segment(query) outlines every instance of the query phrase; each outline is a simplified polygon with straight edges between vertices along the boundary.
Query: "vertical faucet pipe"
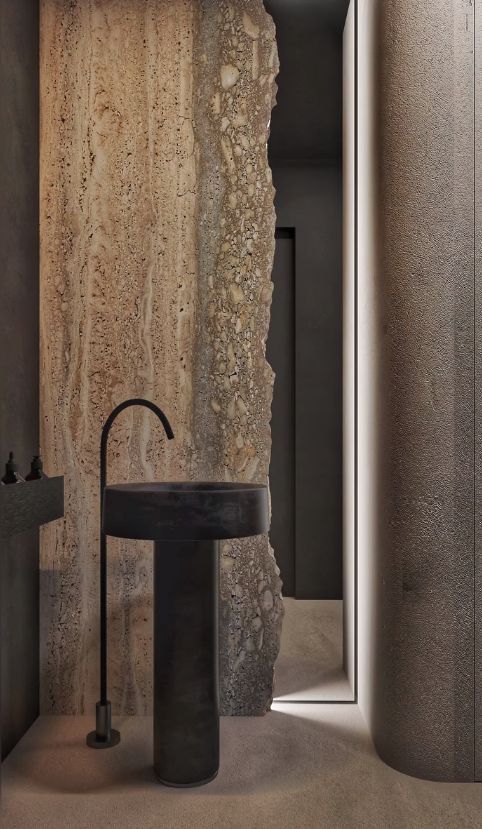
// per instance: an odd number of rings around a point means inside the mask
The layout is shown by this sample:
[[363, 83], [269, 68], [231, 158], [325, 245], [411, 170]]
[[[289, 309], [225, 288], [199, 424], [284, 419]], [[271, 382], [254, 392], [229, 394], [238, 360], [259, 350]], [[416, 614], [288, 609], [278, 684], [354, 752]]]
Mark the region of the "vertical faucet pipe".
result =
[[174, 435], [168, 419], [159, 407], [150, 401], [140, 398], [134, 398], [125, 401], [118, 405], [111, 413], [104, 424], [101, 435], [100, 452], [100, 700], [96, 706], [96, 730], [88, 734], [87, 743], [90, 747], [99, 748], [109, 747], [118, 744], [120, 737], [119, 733], [111, 728], [111, 705], [107, 697], [107, 549], [106, 536], [103, 530], [103, 512], [104, 492], [107, 482], [107, 447], [110, 430], [117, 416], [125, 409], [132, 406], [142, 406], [151, 410], [159, 419], [169, 440], [173, 439]]

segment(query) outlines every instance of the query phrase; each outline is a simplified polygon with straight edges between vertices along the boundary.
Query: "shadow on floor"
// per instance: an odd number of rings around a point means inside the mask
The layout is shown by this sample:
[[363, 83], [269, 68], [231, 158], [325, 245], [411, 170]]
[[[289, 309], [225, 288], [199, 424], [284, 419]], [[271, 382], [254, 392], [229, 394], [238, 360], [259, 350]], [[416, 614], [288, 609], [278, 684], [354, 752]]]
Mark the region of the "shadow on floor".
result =
[[[368, 738], [358, 729], [350, 728], [350, 714], [345, 727], [338, 722], [330, 722], [329, 715], [319, 722], [273, 709], [266, 717], [223, 718], [221, 725], [221, 766], [219, 775], [212, 783], [200, 788], [184, 790], [186, 796], [252, 794], [297, 788], [318, 775], [321, 762], [329, 766], [330, 776], [345, 766], [353, 752], [371, 754]], [[122, 735], [121, 745], [112, 749], [96, 752], [85, 745], [85, 735], [92, 724], [89, 717], [48, 716], [40, 718], [10, 756], [5, 765], [4, 790], [8, 789], [10, 781], [31, 791], [82, 794], [129, 788], [153, 788], [173, 797], [178, 790], [160, 786], [155, 779], [152, 767], [152, 720], [148, 717], [126, 717], [115, 722]]]

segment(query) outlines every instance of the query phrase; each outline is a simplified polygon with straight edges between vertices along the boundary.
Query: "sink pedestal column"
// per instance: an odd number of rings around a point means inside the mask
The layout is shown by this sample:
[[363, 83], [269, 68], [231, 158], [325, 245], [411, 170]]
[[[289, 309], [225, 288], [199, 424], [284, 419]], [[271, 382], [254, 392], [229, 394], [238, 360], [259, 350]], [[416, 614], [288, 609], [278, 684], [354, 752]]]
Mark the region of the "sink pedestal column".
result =
[[194, 786], [208, 782], [217, 775], [219, 764], [219, 685], [218, 622], [219, 541], [155, 541], [154, 548], [154, 766], [158, 781], [171, 786]]

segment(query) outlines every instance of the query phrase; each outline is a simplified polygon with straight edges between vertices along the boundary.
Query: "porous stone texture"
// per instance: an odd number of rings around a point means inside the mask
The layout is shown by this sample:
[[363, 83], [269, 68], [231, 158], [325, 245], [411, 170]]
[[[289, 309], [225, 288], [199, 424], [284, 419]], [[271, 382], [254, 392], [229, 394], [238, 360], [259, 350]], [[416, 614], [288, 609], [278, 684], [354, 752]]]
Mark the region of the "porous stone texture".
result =
[[[44, 529], [41, 547], [41, 620], [42, 710], [68, 713], [88, 711], [98, 696], [98, 474], [100, 430], [111, 408], [130, 396], [147, 397], [162, 406], [172, 423], [176, 439], [168, 444], [149, 412], [131, 409], [121, 415], [112, 430], [109, 445], [109, 480], [180, 479], [267, 481], [270, 451], [269, 424], [273, 377], [264, 355], [269, 319], [274, 231], [273, 191], [266, 148], [278, 66], [274, 26], [259, 0], [232, 3], [194, 0], [114, 0], [108, 2], [41, 0], [41, 396], [42, 446], [47, 471], [62, 471], [66, 477], [66, 513], [64, 523]], [[221, 696], [223, 713], [258, 714], [269, 708], [282, 619], [281, 582], [267, 536], [224, 544], [222, 551]], [[152, 545], [109, 539], [109, 694], [117, 712], [149, 713], [152, 701]]]
[[434, 780], [474, 781], [474, 230], [474, 7], [471, 0], [430, 0], [422, 5], [414, 0], [359, 0], [359, 12], [358, 319], [358, 402], [359, 700], [381, 758], [402, 772]]
[[[273, 86], [278, 67], [274, 27], [260, 3], [244, 2], [231, 5], [214, 1], [204, 4], [195, 59], [199, 80], [195, 133], [205, 136], [206, 152], [199, 179], [199, 223], [200, 231], [199, 288], [201, 325], [197, 327], [194, 414], [196, 451], [193, 464], [195, 477], [246, 481], [267, 480], [270, 455], [269, 423], [272, 394], [273, 374], [265, 358], [265, 342], [268, 332], [272, 285], [269, 277], [274, 251], [274, 214], [271, 172], [266, 159], [267, 130], [273, 99]], [[272, 668], [278, 652], [281, 615], [279, 576], [274, 567], [267, 537], [224, 542], [221, 559], [221, 645], [222, 713], [263, 713], [271, 694], [273, 675]], [[213, 60], [213, 44], [219, 49]]]

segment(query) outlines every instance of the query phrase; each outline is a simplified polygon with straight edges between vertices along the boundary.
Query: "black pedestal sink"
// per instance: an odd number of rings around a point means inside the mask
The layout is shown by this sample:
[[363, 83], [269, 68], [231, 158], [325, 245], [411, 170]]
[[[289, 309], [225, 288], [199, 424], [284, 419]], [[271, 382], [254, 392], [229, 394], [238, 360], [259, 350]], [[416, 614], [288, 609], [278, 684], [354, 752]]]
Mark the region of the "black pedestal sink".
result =
[[266, 487], [258, 484], [208, 483], [175, 483], [123, 484], [106, 487], [104, 491], [103, 530], [106, 535], [154, 541], [154, 766], [159, 781], [172, 786], [195, 786], [213, 779], [219, 768], [218, 604], [219, 540], [257, 535], [268, 531], [268, 499]]

